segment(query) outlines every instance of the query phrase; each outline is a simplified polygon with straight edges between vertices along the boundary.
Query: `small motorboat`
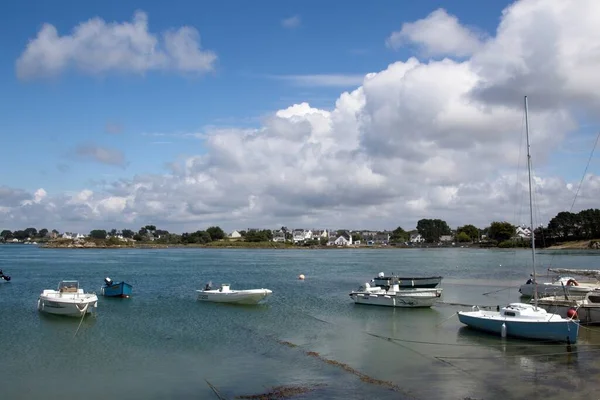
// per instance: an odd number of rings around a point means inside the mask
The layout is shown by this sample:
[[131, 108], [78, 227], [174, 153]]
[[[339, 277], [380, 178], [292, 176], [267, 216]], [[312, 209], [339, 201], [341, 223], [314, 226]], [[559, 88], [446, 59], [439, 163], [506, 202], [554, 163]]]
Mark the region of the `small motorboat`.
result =
[[393, 283], [397, 283], [400, 289], [409, 288], [434, 288], [441, 284], [442, 278], [441, 276], [417, 277], [399, 277], [394, 275], [388, 276], [381, 272], [370, 282], [379, 287], [388, 289]]
[[262, 288], [260, 289], [238, 290], [231, 290], [230, 284], [222, 284], [220, 288], [214, 290], [209, 282], [203, 290], [197, 290], [198, 294], [198, 300], [201, 301], [239, 304], [244, 304], [248, 305], [253, 304], [257, 304], [263, 300], [268, 296], [272, 294], [271, 290]]
[[2, 270], [0, 270], [0, 282], [9, 282], [11, 279], [11, 277], [7, 275], [4, 274]]
[[400, 288], [398, 282], [392, 282], [388, 290], [377, 286], [373, 287], [367, 282], [356, 291], [352, 291], [349, 295], [356, 304], [360, 304], [409, 308], [425, 308], [433, 306], [440, 298], [442, 294], [442, 288]]
[[132, 294], [132, 286], [124, 281], [115, 283], [108, 276], [104, 280], [105, 284], [101, 288], [101, 295], [108, 297], [118, 297], [129, 298]]
[[519, 291], [522, 297], [534, 297], [534, 292], [537, 286], [537, 293], [539, 297], [558, 296], [564, 294], [585, 296], [585, 294], [596, 289], [600, 289], [600, 282], [579, 282], [571, 276], [558, 276], [551, 282], [536, 283], [532, 278], [529, 278], [526, 283], [520, 286]]
[[87, 313], [91, 313], [96, 310], [98, 298], [96, 294], [92, 293], [84, 293], [83, 289], [79, 288], [79, 282], [72, 280], [62, 280], [58, 286], [58, 290], [43, 290], [38, 299], [38, 310], [42, 312], [53, 314], [69, 316], [81, 316]]

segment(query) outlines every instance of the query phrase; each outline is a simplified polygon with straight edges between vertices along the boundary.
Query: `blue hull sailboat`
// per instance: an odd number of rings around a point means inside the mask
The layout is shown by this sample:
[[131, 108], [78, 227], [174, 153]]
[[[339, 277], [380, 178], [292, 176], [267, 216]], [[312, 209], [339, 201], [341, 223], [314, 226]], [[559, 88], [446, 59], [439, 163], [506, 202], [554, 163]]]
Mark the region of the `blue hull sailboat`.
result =
[[527, 96], [524, 100], [527, 149], [527, 160], [529, 180], [529, 205], [531, 230], [531, 244], [533, 267], [533, 281], [536, 286], [534, 292], [534, 304], [512, 303], [495, 311], [480, 310], [477, 306], [473, 306], [472, 311], [461, 311], [457, 313], [460, 322], [472, 328], [497, 334], [503, 337], [509, 336], [518, 338], [565, 342], [569, 344], [576, 344], [579, 328], [579, 321], [568, 318], [564, 318], [557, 314], [549, 313], [544, 309], [538, 307], [537, 285], [535, 264], [536, 260], [535, 253], [535, 237], [533, 216], [531, 164]]
[[109, 277], [105, 278], [105, 284], [101, 288], [101, 295], [108, 297], [122, 297], [129, 298], [132, 294], [132, 285], [125, 282], [114, 283]]

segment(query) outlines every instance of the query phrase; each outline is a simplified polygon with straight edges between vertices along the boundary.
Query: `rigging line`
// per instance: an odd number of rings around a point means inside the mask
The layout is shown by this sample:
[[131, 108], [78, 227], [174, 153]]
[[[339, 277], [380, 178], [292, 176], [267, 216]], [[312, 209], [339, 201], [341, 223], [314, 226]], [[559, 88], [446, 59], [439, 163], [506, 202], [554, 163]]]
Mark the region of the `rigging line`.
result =
[[532, 358], [537, 357], [545, 357], [566, 355], [570, 355], [591, 353], [595, 353], [600, 351], [600, 349], [591, 349], [593, 350], [577, 351], [568, 351], [555, 353], [537, 354], [528, 355], [524, 354], [516, 355], [506, 355], [486, 357], [469, 357], [437, 356], [433, 358], [440, 359], [465, 360], [473, 360], [496, 359], [516, 358], [523, 357], [528, 357]]
[[591, 152], [585, 169], [583, 175], [581, 179], [574, 198], [571, 207], [570, 212], [572, 212], [575, 202], [577, 198], [582, 185], [586, 174], [592, 159], [594, 152], [599, 140], [600, 136], [600, 131], [599, 131], [597, 136], [596, 137], [594, 145]]

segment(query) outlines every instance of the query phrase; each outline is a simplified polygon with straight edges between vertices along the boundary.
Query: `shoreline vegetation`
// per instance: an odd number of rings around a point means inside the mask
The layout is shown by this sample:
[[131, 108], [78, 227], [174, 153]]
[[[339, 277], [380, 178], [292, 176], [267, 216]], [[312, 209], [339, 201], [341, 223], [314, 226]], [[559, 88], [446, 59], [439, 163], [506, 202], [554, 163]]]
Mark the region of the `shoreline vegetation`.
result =
[[[498, 248], [498, 246], [491, 246], [486, 243], [450, 244], [441, 245], [424, 243], [416, 245], [393, 244], [389, 245], [368, 245], [364, 244], [358, 245], [335, 246], [319, 245], [295, 245], [291, 243], [285, 243], [268, 241], [260, 242], [249, 242], [241, 240], [222, 240], [205, 243], [161, 243], [157, 241], [129, 241], [125, 242], [106, 239], [85, 238], [83, 239], [53, 239], [39, 243], [39, 247], [46, 248], [77, 249], [154, 249], [177, 248], [193, 248], [252, 249], [325, 249], [337, 250], [342, 249], [414, 249], [463, 248], [467, 249]], [[588, 240], [566, 241], [539, 250], [600, 250], [600, 239]]]

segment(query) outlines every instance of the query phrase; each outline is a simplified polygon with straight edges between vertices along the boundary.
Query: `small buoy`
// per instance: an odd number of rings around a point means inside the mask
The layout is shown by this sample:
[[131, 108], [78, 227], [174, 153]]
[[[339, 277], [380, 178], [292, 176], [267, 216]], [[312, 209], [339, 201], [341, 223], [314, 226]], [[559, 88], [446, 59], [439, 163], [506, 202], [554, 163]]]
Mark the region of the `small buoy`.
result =
[[502, 338], [506, 338], [507, 334], [507, 328], [505, 323], [503, 323], [501, 329], [501, 336]]
[[299, 280], [304, 280], [305, 278], [304, 274], [300, 274], [298, 277]]
[[574, 308], [569, 308], [567, 312], [567, 317], [571, 319], [578, 319], [578, 315], [576, 309]]
[[502, 267], [502, 264], [499, 264], [499, 267]]

